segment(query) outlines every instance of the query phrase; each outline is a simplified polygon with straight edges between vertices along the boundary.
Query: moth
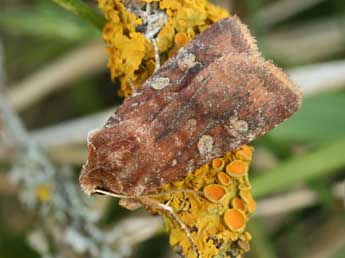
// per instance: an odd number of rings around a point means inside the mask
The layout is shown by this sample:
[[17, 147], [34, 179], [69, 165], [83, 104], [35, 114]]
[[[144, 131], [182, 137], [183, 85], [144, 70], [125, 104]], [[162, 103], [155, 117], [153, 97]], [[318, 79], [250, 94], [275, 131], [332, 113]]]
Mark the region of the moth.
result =
[[285, 73], [270, 62], [264, 60], [246, 26], [235, 16], [215, 23], [182, 48], [156, 71], [142, 86], [136, 95], [125, 100], [101, 129], [91, 131], [88, 136], [88, 160], [83, 167], [80, 177], [80, 185], [87, 194], [101, 193], [123, 198], [122, 206], [133, 208], [137, 203], [168, 209], [152, 201], [149, 197], [158, 193], [161, 186], [180, 179], [209, 161], [241, 146], [264, 134], [288, 118], [299, 109], [302, 97], [301, 93], [288, 78]]

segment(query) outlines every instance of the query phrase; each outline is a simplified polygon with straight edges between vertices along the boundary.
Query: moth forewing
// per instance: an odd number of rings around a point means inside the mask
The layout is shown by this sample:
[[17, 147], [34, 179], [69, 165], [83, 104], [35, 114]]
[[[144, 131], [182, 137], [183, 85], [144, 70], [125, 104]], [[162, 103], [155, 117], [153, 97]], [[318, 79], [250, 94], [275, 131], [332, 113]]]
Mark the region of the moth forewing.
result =
[[219, 157], [265, 133], [292, 115], [300, 107], [301, 95], [299, 91], [281, 70], [263, 59], [258, 51], [254, 40], [250, 35], [247, 28], [236, 18], [228, 18], [211, 26], [183, 48], [156, 71], [151, 78], [144, 83], [137, 95], [126, 100], [109, 120], [104, 128], [91, 135], [89, 142], [89, 158], [83, 169], [80, 179], [82, 187], [89, 192], [96, 189], [102, 189], [117, 195], [137, 196], [155, 193], [164, 184], [174, 182], [214, 158]]

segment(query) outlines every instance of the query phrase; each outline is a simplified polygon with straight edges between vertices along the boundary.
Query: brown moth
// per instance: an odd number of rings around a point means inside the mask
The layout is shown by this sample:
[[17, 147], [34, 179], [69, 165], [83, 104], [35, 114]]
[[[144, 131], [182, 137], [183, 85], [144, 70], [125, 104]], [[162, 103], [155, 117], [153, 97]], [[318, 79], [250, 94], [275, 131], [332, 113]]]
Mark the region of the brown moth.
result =
[[[246, 26], [233, 17], [221, 21], [211, 26], [180, 50], [175, 56], [171, 58], [146, 81], [136, 95], [126, 100], [116, 111], [103, 128], [89, 133], [88, 140], [89, 155], [80, 177], [81, 186], [87, 194], [106, 193], [150, 205], [154, 205], [146, 196], [157, 193], [162, 185], [183, 178], [187, 174], [211, 160], [239, 147], [266, 133], [296, 112], [301, 104], [301, 93], [280, 69], [262, 58]], [[126, 207], [131, 208], [130, 202], [126, 202]]]

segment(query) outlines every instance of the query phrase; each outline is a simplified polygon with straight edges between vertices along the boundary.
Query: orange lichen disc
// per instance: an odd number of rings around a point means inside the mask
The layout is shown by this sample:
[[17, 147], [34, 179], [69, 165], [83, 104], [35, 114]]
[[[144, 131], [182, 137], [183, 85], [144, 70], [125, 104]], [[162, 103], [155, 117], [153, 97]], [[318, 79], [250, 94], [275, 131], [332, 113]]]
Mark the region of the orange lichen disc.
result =
[[248, 170], [248, 163], [240, 160], [234, 160], [234, 161], [227, 165], [226, 167], [226, 171], [229, 175], [234, 176], [242, 176], [246, 174]]
[[217, 172], [217, 178], [220, 183], [224, 185], [229, 185], [231, 182], [230, 178], [227, 174], [223, 172], [219, 172], [218, 174]]
[[221, 171], [224, 167], [224, 165], [225, 163], [223, 158], [215, 158], [217, 159], [213, 159], [212, 162], [212, 168], [216, 170], [217, 171]]
[[250, 189], [241, 189], [240, 192], [240, 194], [243, 199], [247, 204], [248, 209], [251, 213], [255, 211], [256, 209], [256, 203], [252, 196], [250, 192]]
[[238, 209], [242, 211], [245, 211], [246, 208], [245, 205], [241, 199], [237, 197], [236, 197], [232, 199], [231, 202], [232, 207]]
[[246, 217], [244, 214], [244, 213], [237, 209], [228, 209], [224, 214], [224, 221], [225, 223], [231, 231], [238, 232], [242, 231], [245, 227], [246, 223]]
[[188, 41], [188, 37], [185, 32], [180, 32], [176, 34], [175, 37], [174, 42], [175, 40], [176, 45], [181, 46], [185, 45]]
[[216, 184], [210, 184], [205, 187], [203, 191], [206, 198], [212, 202], [217, 202], [222, 199], [222, 198], [226, 193], [226, 191], [224, 187], [220, 185]]
[[246, 145], [244, 145], [240, 148], [242, 149], [239, 149], [237, 153], [242, 159], [247, 160], [251, 160], [253, 151], [253, 148]]

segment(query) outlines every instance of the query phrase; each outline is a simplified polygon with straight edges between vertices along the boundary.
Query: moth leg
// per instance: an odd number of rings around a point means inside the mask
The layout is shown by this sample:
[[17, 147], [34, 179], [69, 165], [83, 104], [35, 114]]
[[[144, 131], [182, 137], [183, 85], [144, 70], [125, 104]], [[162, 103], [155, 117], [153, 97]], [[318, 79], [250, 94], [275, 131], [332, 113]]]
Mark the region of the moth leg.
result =
[[155, 68], [154, 72], [156, 72], [160, 67], [160, 61], [159, 50], [157, 44], [156, 39], [152, 39], [152, 42], [154, 49], [155, 64]]
[[132, 95], [133, 97], [139, 95], [139, 94], [132, 80], [130, 79], [128, 79], [128, 83], [130, 86], [132, 93], [131, 97]]
[[146, 197], [138, 197], [141, 202], [145, 205], [154, 208], [163, 212], [172, 219], [179, 225], [186, 235], [192, 247], [193, 251], [196, 255], [198, 257], [200, 257], [199, 254], [197, 247], [188, 228], [173, 210], [170, 206], [161, 203], [156, 200]]

